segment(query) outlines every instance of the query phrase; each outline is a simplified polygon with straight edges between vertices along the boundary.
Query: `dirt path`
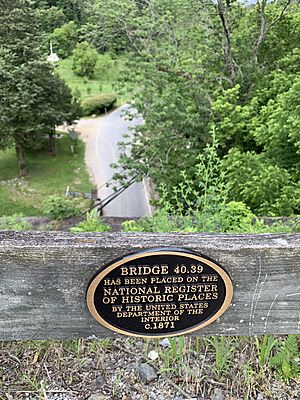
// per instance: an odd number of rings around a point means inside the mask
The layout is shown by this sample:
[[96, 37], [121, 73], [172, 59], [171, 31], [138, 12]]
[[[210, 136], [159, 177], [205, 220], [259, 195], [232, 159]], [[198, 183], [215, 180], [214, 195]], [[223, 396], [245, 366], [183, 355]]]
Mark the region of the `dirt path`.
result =
[[[87, 166], [92, 182], [97, 186], [98, 186], [97, 180], [97, 176], [95, 176], [93, 168], [93, 157], [94, 149], [93, 144], [96, 139], [102, 117], [95, 118], [85, 118], [80, 120], [76, 125], [76, 131], [80, 133], [81, 138], [85, 143], [86, 147], [85, 148], [85, 162]], [[65, 125], [57, 127], [57, 131], [68, 132], [68, 127]]]
[[95, 147], [97, 139], [98, 131], [102, 121], [102, 117], [95, 118], [90, 118], [82, 119], [78, 122], [77, 126], [77, 130], [80, 134], [81, 139], [85, 142], [86, 147], [85, 148], [85, 162], [92, 180], [96, 187], [100, 187], [103, 183], [99, 178], [96, 172], [95, 167]]

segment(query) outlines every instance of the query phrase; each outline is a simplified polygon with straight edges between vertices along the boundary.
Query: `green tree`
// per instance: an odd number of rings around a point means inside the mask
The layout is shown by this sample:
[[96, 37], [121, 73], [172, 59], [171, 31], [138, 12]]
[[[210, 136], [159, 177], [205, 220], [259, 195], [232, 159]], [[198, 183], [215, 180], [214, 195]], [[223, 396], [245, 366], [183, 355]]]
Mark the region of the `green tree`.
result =
[[83, 22], [85, 15], [85, 10], [88, 5], [91, 1], [83, 0], [57, 0], [56, 4], [59, 7], [63, 10], [65, 16], [68, 21], [74, 21], [79, 24]]
[[73, 52], [73, 69], [74, 73], [80, 76], [85, 76], [89, 78], [93, 78], [98, 59], [98, 53], [96, 49], [87, 42], [83, 42], [79, 44], [78, 43]]
[[134, 97], [134, 107], [143, 115], [145, 123], [136, 129], [133, 142], [129, 144], [131, 152], [129, 157], [126, 149], [121, 158], [122, 167], [129, 173], [147, 174], [158, 184], [165, 183], [171, 196], [171, 188], [178, 185], [182, 179], [179, 171], [185, 171], [189, 178], [194, 179], [196, 173], [195, 168], [199, 154], [211, 140], [211, 104], [213, 91], [216, 87], [218, 82], [221, 46], [220, 41], [207, 27], [209, 16], [202, 3], [186, 0], [182, 1], [172, 0], [151, 2], [148, 7], [141, 9], [136, 5], [131, 19], [127, 20], [123, 30], [131, 49], [128, 66], [124, 80]]
[[99, 54], [95, 72], [97, 76], [97, 78], [102, 80], [104, 81], [108, 79], [112, 76], [111, 75], [114, 63], [111, 57], [107, 54]]
[[98, 51], [105, 51], [118, 52], [130, 49], [130, 41], [127, 35], [127, 28], [131, 29], [132, 23], [138, 15], [139, 8], [137, 6], [136, 1], [128, 0], [95, 0], [87, 10], [87, 14], [86, 23], [81, 28], [81, 35], [82, 39], [94, 45]]
[[41, 22], [43, 31], [47, 34], [51, 34], [54, 30], [61, 27], [66, 21], [63, 11], [57, 7], [52, 6], [54, 7], [47, 8], [43, 8], [40, 10]]
[[76, 45], [78, 38], [77, 26], [75, 22], [71, 21], [63, 25], [59, 28], [56, 28], [53, 32], [49, 37], [50, 40], [52, 40], [55, 51], [60, 57], [65, 58], [71, 55], [72, 52]]
[[254, 152], [243, 152], [233, 148], [229, 152], [222, 162], [222, 168], [226, 176], [229, 188], [228, 196], [230, 200], [237, 200], [242, 201], [250, 207], [253, 211], [259, 215], [290, 215], [300, 212], [300, 186], [299, 181], [295, 180], [290, 172], [285, 168], [278, 166], [263, 153], [257, 154]]
[[56, 126], [60, 125], [65, 122], [70, 125], [81, 116], [82, 112], [81, 105], [77, 98], [74, 97], [70, 89], [65, 82], [61, 80], [57, 74], [50, 75], [49, 81], [46, 80], [44, 87], [39, 100], [43, 108], [40, 112], [44, 128], [43, 127], [43, 132], [49, 134], [50, 147], [53, 155], [56, 155], [57, 151], [55, 131]]
[[256, 120], [254, 135], [257, 142], [263, 149], [270, 159], [274, 160], [279, 165], [286, 168], [292, 168], [300, 163], [300, 120], [299, 116], [300, 110], [300, 75], [290, 82], [290, 88], [286, 91], [269, 100], [266, 105], [262, 106], [259, 114]]
[[[102, 0], [95, 3], [101, 8], [101, 18], [105, 20], [105, 36], [99, 37], [99, 44], [106, 37], [126, 44], [130, 54], [127, 71], [124, 75], [124, 83], [132, 92], [135, 108], [144, 116], [144, 124], [135, 129], [133, 141], [123, 144], [124, 150], [121, 160], [121, 166], [127, 174], [148, 174], [158, 186], [163, 182], [172, 196], [172, 187], [177, 186], [182, 178], [178, 171], [184, 171], [197, 187], [195, 172], [197, 156], [211, 139], [210, 130], [214, 125], [219, 147], [219, 153], [223, 158], [231, 148], [237, 148], [243, 153], [250, 151], [261, 156], [265, 174], [257, 174], [258, 186], [262, 189], [270, 177], [275, 184], [277, 174], [283, 174], [275, 197], [266, 200], [259, 212], [272, 212], [280, 209], [278, 190], [291, 188], [297, 183], [292, 170], [298, 163], [295, 135], [297, 128], [297, 100], [289, 102], [283, 92], [295, 83], [297, 66], [291, 60], [296, 60], [299, 43], [299, 5], [293, 2], [281, 3], [269, 3], [263, 0], [250, 7], [238, 2], [216, 2], [202, 3], [189, 0], [158, 0], [147, 2], [141, 8], [133, 1], [110, 0], [105, 10]], [[286, 161], [290, 158], [289, 166], [283, 167], [275, 157], [275, 149], [279, 142], [273, 142], [276, 126], [282, 145], [287, 137], [289, 143], [280, 149], [281, 159]], [[269, 130], [265, 128], [278, 110], [282, 110], [280, 120], [276, 113], [277, 122]], [[289, 124], [284, 135], [280, 126], [289, 113]], [[270, 97], [277, 100], [276, 111], [269, 103]], [[296, 86], [289, 94], [291, 99], [297, 94]], [[285, 212], [292, 212], [299, 206], [295, 205]], [[251, 206], [258, 208], [256, 200]], [[261, 139], [268, 134], [268, 141]], [[289, 77], [284, 77], [290, 68]], [[283, 108], [282, 95], [286, 103]], [[277, 83], [273, 88], [272, 81]]]
[[19, 174], [22, 178], [25, 174], [25, 149], [39, 146], [44, 141], [45, 133], [50, 133], [55, 125], [66, 120], [70, 121], [77, 116], [78, 109], [77, 104], [73, 102], [69, 89], [65, 85], [54, 73], [53, 67], [45, 59], [45, 55], [42, 51], [42, 37], [39, 22], [39, 11], [34, 9], [31, 2], [26, 0], [12, 0], [6, 8], [1, 8], [0, 15], [0, 38], [1, 42], [0, 57], [0, 125], [1, 132], [0, 147], [4, 148], [15, 145], [18, 160]]
[[66, 21], [74, 21], [78, 24], [82, 23], [85, 17], [86, 11], [85, 11], [89, 4], [93, 2], [93, 0], [35, 0], [35, 4], [40, 8], [48, 8], [55, 7], [60, 9], [63, 13], [64, 17]]

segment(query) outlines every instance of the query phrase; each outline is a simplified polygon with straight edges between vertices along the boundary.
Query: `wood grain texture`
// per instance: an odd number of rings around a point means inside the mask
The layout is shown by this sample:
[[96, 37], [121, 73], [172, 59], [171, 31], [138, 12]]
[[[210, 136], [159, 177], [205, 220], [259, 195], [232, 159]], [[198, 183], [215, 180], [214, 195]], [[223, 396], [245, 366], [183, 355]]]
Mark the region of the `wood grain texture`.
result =
[[274, 235], [178, 234], [168, 233], [164, 234], [142, 233], [69, 234], [60, 232], [6, 232], [0, 232], [0, 340], [83, 338], [98, 338], [116, 335], [99, 325], [88, 312], [85, 301], [86, 290], [91, 279], [101, 267], [119, 257], [135, 251], [152, 248], [180, 247], [201, 253], [216, 260], [227, 270], [233, 281], [234, 287], [234, 297], [231, 306], [217, 321], [196, 333], [206, 335], [250, 335], [300, 333], [300, 235]]

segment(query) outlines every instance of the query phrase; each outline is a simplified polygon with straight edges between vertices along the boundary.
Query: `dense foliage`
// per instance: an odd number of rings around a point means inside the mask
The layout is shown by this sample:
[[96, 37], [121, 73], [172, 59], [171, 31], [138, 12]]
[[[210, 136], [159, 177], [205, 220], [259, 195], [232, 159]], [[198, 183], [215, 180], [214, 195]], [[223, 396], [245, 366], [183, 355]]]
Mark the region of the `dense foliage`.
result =
[[54, 9], [53, 8], [60, 11], [63, 14], [65, 22], [74, 21], [78, 24], [82, 23], [85, 20], [86, 10], [89, 5], [93, 1], [89, 0], [33, 0], [38, 8], [49, 11]]
[[56, 220], [60, 220], [80, 215], [81, 211], [72, 200], [56, 195], [53, 195], [46, 198], [43, 203], [44, 210], [44, 214]]
[[53, 31], [49, 37], [49, 40], [52, 41], [55, 50], [60, 57], [65, 58], [71, 55], [72, 52], [76, 45], [78, 38], [78, 34], [77, 27], [74, 21], [71, 21], [57, 28]]
[[149, 175], [157, 185], [158, 191], [161, 183], [165, 183], [171, 202], [172, 188], [179, 187], [184, 179], [192, 179], [196, 192], [201, 196], [202, 190], [196, 178], [197, 160], [207, 143], [211, 143], [213, 130], [219, 144], [218, 152], [229, 187], [228, 200], [243, 201], [256, 213], [289, 215], [300, 211], [299, 196], [299, 163], [300, 159], [299, 138], [299, 109], [300, 5], [295, 2], [268, 2], [264, 0], [254, 5], [222, 1], [201, 3], [188, 0], [157, 0], [149, 2], [138, 2], [127, 0], [97, 0], [94, 5], [93, 16], [90, 20], [93, 27], [85, 38], [102, 50], [125, 51], [130, 54], [128, 67], [123, 83], [131, 88], [135, 107], [144, 117], [145, 123], [136, 129], [134, 142], [130, 143], [131, 155], [125, 149], [121, 165], [128, 173]]

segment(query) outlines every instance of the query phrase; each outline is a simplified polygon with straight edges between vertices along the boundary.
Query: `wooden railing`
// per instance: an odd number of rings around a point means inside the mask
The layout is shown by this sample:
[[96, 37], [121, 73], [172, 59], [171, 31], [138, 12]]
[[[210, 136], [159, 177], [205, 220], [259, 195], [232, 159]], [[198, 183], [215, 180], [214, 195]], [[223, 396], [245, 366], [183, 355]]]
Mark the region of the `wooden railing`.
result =
[[69, 234], [58, 232], [13, 232], [5, 231], [0, 233], [0, 340], [80, 338], [98, 338], [116, 335], [96, 322], [87, 309], [85, 297], [89, 282], [100, 267], [125, 254], [148, 248], [180, 247], [204, 254], [220, 263], [228, 272], [233, 282], [234, 290], [233, 300], [227, 311], [216, 321], [196, 333], [206, 335], [252, 335], [300, 333], [300, 234], [286, 235], [264, 234], [260, 235], [196, 234], [111, 233]]

